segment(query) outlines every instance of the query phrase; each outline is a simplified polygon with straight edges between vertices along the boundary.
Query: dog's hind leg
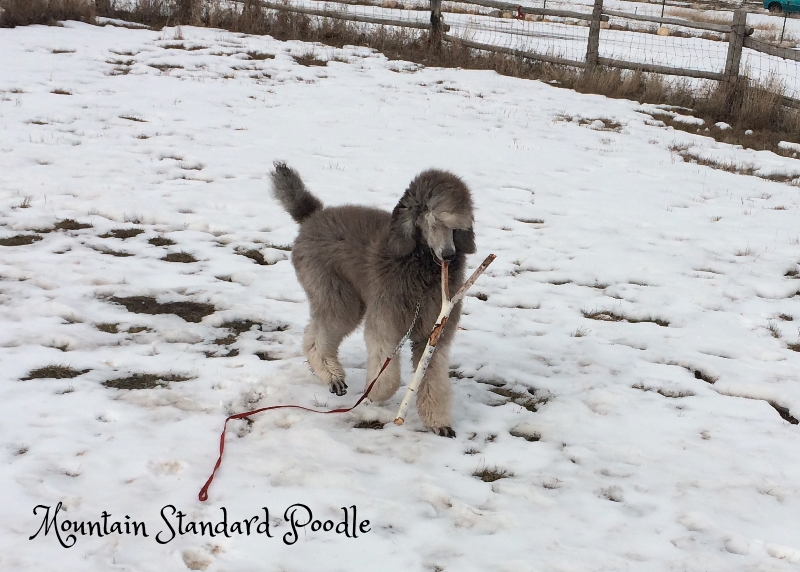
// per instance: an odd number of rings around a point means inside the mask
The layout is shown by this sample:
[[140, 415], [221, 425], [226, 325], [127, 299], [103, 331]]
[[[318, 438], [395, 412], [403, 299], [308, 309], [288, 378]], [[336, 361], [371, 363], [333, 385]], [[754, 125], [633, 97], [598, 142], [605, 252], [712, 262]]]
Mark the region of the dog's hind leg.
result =
[[[417, 392], [417, 407], [419, 415], [424, 424], [440, 436], [455, 437], [455, 433], [452, 427], [452, 407], [453, 395], [451, 383], [449, 377], [449, 340], [440, 340], [433, 355]], [[412, 342], [413, 365], [416, 369], [426, 346], [426, 342]]]
[[302, 275], [307, 279], [303, 283], [309, 299], [311, 318], [304, 335], [304, 351], [311, 369], [320, 379], [328, 384], [331, 392], [341, 396], [346, 394], [345, 371], [338, 358], [338, 350], [342, 340], [356, 328], [364, 314], [364, 306], [355, 290], [346, 282], [335, 276], [307, 274]]

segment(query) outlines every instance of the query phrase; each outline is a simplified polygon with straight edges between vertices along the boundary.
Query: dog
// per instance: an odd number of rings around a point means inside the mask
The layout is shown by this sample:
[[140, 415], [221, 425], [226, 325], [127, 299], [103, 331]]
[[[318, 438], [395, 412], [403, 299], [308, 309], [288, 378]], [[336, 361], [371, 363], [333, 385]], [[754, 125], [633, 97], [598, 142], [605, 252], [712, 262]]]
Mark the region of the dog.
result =
[[[338, 349], [343, 339], [364, 320], [364, 336], [367, 348], [367, 383], [373, 380], [410, 327], [419, 303], [419, 316], [411, 333], [413, 364], [416, 369], [441, 308], [441, 262], [449, 262], [449, 291], [453, 293], [464, 284], [465, 256], [476, 251], [473, 223], [473, 204], [470, 191], [461, 179], [446, 170], [426, 170], [414, 178], [392, 212], [356, 205], [328, 207], [307, 190], [298, 173], [283, 162], [276, 162], [271, 176], [274, 196], [301, 227], [292, 249], [292, 263], [309, 302], [311, 319], [304, 333], [304, 351], [313, 373], [329, 385], [331, 392], [340, 396], [346, 394], [345, 372], [338, 358]], [[454, 437], [452, 414], [452, 390], [449, 378], [449, 349], [459, 321], [461, 306], [460, 301], [451, 312], [417, 394], [417, 409], [424, 424], [440, 436]], [[382, 374], [368, 396], [372, 401], [383, 402], [396, 392], [401, 383], [399, 362], [393, 359]]]

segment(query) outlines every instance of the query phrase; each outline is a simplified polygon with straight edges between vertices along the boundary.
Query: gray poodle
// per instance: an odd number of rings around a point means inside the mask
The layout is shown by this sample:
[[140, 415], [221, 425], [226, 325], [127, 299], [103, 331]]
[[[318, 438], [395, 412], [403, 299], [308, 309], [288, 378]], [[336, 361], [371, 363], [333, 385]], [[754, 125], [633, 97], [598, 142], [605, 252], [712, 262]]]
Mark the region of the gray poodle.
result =
[[[301, 228], [292, 250], [292, 263], [309, 302], [311, 319], [304, 336], [304, 350], [311, 368], [318, 377], [329, 384], [331, 393], [346, 394], [345, 372], [338, 358], [338, 349], [343, 339], [365, 319], [365, 339], [368, 353], [367, 383], [373, 379], [412, 323], [416, 307], [420, 302], [420, 314], [411, 336], [414, 368], [418, 363], [441, 307], [441, 260], [449, 260], [449, 286], [451, 295], [464, 283], [465, 255], [475, 252], [472, 200], [468, 189], [458, 176], [439, 170], [425, 170], [412, 181], [392, 213], [368, 207], [351, 205], [324, 208], [321, 202], [306, 189], [297, 172], [282, 162], [276, 162], [272, 175], [273, 193]], [[417, 394], [417, 408], [423, 422], [441, 436], [453, 437], [452, 420], [452, 392], [448, 372], [450, 344], [457, 328], [461, 306], [460, 302], [452, 311]], [[401, 383], [399, 361], [392, 360], [368, 396], [375, 401], [384, 402], [396, 392]]]

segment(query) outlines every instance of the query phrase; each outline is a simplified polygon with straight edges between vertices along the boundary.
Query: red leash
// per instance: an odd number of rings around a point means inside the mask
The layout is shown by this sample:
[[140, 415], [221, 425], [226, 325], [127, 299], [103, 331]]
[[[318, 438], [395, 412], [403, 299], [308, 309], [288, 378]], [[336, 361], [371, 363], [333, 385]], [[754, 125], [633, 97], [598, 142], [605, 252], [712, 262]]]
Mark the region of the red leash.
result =
[[353, 406], [346, 408], [342, 408], [325, 411], [317, 410], [297, 405], [278, 405], [261, 408], [251, 411], [235, 414], [226, 418], [220, 438], [220, 443], [219, 456], [210, 476], [200, 491], [198, 497], [200, 501], [206, 501], [208, 498], [208, 490], [221, 464], [225, 445], [225, 434], [228, 421], [245, 418], [264, 411], [286, 408], [293, 408], [321, 414], [342, 413], [349, 412], [355, 408], [365, 400], [378, 378], [388, 365], [394, 354], [386, 359], [377, 375], [367, 387], [362, 395]]

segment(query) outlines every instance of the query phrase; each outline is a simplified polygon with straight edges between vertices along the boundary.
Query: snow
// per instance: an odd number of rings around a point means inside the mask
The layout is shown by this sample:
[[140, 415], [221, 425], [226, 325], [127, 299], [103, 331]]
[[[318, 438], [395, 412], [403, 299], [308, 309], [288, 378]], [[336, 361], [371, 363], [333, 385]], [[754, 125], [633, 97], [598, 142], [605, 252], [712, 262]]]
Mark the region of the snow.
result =
[[[798, 187], [684, 162], [669, 148], [682, 145], [705, 156], [770, 172], [797, 173], [797, 160], [716, 143], [712, 139], [656, 126], [638, 103], [588, 95], [483, 71], [424, 68], [355, 47], [340, 49], [183, 26], [181, 43], [170, 28], [160, 32], [69, 23], [63, 28], [30, 26], [0, 32], [0, 239], [37, 234], [41, 241], [0, 248], [0, 428], [4, 456], [0, 568], [11, 570], [399, 570], [519, 571], [538, 570], [794, 570], [800, 561], [800, 428], [781, 418], [775, 404], [800, 417], [800, 353], [789, 348], [800, 336]], [[301, 336], [309, 311], [285, 250], [298, 228], [268, 194], [268, 174], [276, 158], [298, 168], [309, 188], [327, 204], [358, 203], [391, 209], [414, 174], [433, 165], [461, 175], [474, 192], [479, 252], [469, 260], [473, 268], [491, 251], [499, 256], [469, 294], [451, 358], [456, 438], [450, 441], [426, 432], [414, 413], [401, 428], [391, 423], [403, 392], [385, 404], [363, 404], [350, 414], [321, 416], [289, 409], [230, 423], [225, 458], [205, 504], [196, 500], [217, 456], [219, 432], [226, 415], [269, 405], [350, 406], [363, 388], [365, 353], [360, 334], [345, 340], [340, 355], [349, 375], [350, 394], [334, 397], [306, 370]], [[102, 513], [146, 523], [149, 535], [78, 536], [74, 548], [62, 548], [53, 532], [29, 540], [42, 523], [42, 506], [62, 503], [61, 519], [98, 522]], [[211, 537], [187, 534], [161, 545], [154, 538], [167, 527], [160, 514], [170, 504], [192, 521], [261, 519], [273, 533]], [[311, 508], [314, 518], [336, 524], [351, 505], [370, 530], [357, 538], [304, 527], [292, 546], [282, 540], [292, 529], [283, 512], [298, 502]], [[130, 312], [110, 299], [152, 295], [158, 303], [191, 302], [214, 305], [200, 321]], [[101, 383], [135, 374], [181, 375], [149, 389], [114, 389]], [[48, 364], [89, 371], [72, 379], [21, 379]], [[329, 65], [304, 68], [291, 58], [311, 51]], [[93, 225], [87, 229], [46, 231], [65, 219]], [[197, 262], [166, 262], [163, 256], [184, 251]], [[506, 475], [491, 483], [472, 475], [485, 469]], [[106, 233], [135, 227], [145, 232], [125, 239]], [[387, 423], [381, 430], [355, 429], [361, 420]], [[411, 377], [407, 347], [403, 354], [404, 379]], [[250, 60], [246, 52], [270, 53], [274, 58]], [[265, 265], [241, 254], [260, 251]], [[174, 246], [149, 244], [155, 238], [172, 239]], [[252, 321], [232, 331], [231, 321]]]

